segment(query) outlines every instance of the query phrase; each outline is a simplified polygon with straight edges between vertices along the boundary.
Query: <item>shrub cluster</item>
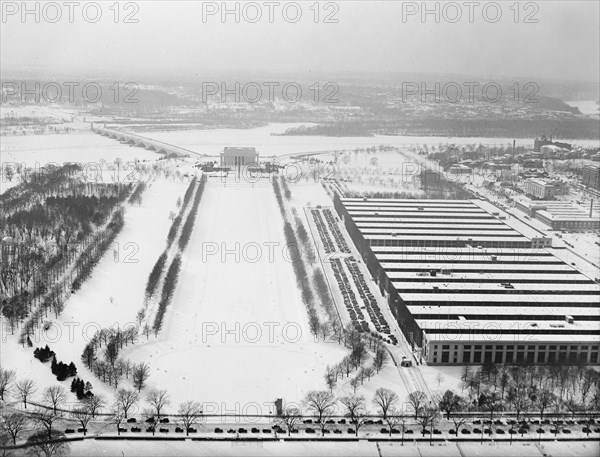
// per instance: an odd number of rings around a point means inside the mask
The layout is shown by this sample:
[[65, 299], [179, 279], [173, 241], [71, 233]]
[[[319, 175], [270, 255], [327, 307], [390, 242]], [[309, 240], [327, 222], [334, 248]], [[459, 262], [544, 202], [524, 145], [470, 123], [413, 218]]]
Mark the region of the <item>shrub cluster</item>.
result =
[[94, 395], [91, 391], [91, 384], [85, 382], [79, 378], [74, 378], [71, 384], [70, 391], [76, 394], [78, 400], [81, 400], [87, 397], [91, 397]]
[[68, 364], [62, 362], [57, 362], [55, 352], [50, 349], [48, 345], [44, 347], [36, 348], [33, 352], [35, 357], [43, 363], [47, 362], [51, 360], [51, 371], [56, 376], [58, 381], [62, 381], [69, 377], [77, 375], [77, 370], [75, 365], [72, 361]]

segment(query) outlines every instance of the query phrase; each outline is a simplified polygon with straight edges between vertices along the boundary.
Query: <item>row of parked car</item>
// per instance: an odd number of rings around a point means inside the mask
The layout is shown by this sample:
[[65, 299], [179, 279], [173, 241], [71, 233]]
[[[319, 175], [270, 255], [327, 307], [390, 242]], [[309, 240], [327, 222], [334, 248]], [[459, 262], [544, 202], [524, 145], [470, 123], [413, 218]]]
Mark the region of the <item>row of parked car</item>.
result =
[[[131, 427], [131, 433], [138, 433], [142, 432], [142, 427]], [[145, 431], [149, 433], [153, 433], [157, 430], [155, 426], [146, 427]], [[118, 433], [124, 433], [128, 432], [128, 429], [124, 427], [118, 427]], [[158, 431], [162, 433], [169, 433], [169, 429], [164, 427], [160, 427]], [[175, 427], [175, 433], [183, 433], [186, 431], [180, 427]], [[75, 433], [75, 430], [70, 428], [65, 429], [65, 434], [70, 434]], [[197, 433], [197, 429], [190, 427], [188, 429], [188, 433]], [[82, 433], [87, 432], [87, 429], [79, 428], [77, 430], [78, 433]]]
[[333, 235], [337, 245], [338, 249], [343, 253], [351, 253], [350, 249], [338, 225], [334, 215], [330, 209], [324, 209], [323, 212], [328, 223], [329, 228]]
[[319, 235], [324, 247], [325, 253], [329, 254], [336, 251], [335, 245], [334, 244], [323, 220], [320, 210], [313, 209], [311, 212]]
[[339, 258], [331, 258], [331, 264], [336, 281], [343, 297], [344, 303], [352, 323], [356, 330], [362, 332], [368, 332], [369, 328], [368, 324], [364, 319], [364, 315], [358, 304], [355, 294], [351, 287], [350, 282], [344, 270], [342, 262]]
[[[251, 428], [251, 433], [253, 433], [257, 434], [258, 433], [269, 434], [273, 433], [273, 430], [269, 428], [263, 428], [262, 430], [255, 427]], [[238, 428], [237, 430], [235, 429], [229, 429], [228, 428], [227, 433], [232, 434], [247, 434], [248, 430], [245, 428]], [[220, 434], [225, 432], [222, 428], [218, 427], [214, 429], [214, 433]]]
[[[509, 434], [513, 435], [540, 434], [550, 433], [554, 435], [561, 434], [572, 434], [571, 428], [566, 428], [566, 424], [570, 426], [583, 425], [581, 431], [586, 434], [595, 433], [600, 434], [600, 428], [594, 420], [566, 421], [536, 420], [522, 421], [509, 420], [505, 422], [498, 420], [493, 422], [489, 420], [474, 420], [471, 424], [485, 426], [470, 428], [464, 427], [458, 431], [460, 435], [490, 435], [495, 434], [500, 435]], [[227, 434], [245, 434], [249, 433], [258, 434], [270, 434], [274, 432], [287, 435], [287, 430], [277, 424], [270, 428], [262, 428], [252, 427], [249, 432], [247, 428], [228, 429]], [[324, 423], [330, 426], [337, 424], [343, 425], [348, 424], [352, 425], [353, 421], [342, 419], [336, 420], [330, 419]], [[427, 429], [416, 431], [423, 435], [441, 435], [442, 431], [435, 429], [431, 431]], [[384, 427], [379, 430], [383, 434], [401, 434], [401, 430], [394, 428], [390, 429]], [[324, 433], [343, 434], [343, 430], [339, 428], [326, 428]], [[383, 420], [366, 420], [363, 425], [383, 425]], [[320, 428], [305, 427], [304, 432], [310, 434], [320, 432]], [[156, 425], [150, 425], [144, 430], [148, 433], [156, 433]], [[135, 426], [130, 429], [132, 433], [141, 433], [143, 428]], [[302, 422], [306, 425], [319, 424], [319, 422], [307, 419]], [[174, 433], [185, 433], [184, 429], [178, 426], [174, 428]], [[161, 427], [157, 430], [161, 433], [170, 433], [169, 428]], [[408, 428], [404, 430], [404, 435], [411, 435], [415, 433], [412, 429]], [[213, 432], [218, 434], [226, 432], [221, 428], [217, 427]], [[197, 433], [197, 428], [189, 427], [187, 433]], [[65, 434], [75, 434], [75, 429], [67, 428]], [[119, 433], [129, 432], [127, 428], [119, 427]], [[349, 428], [345, 431], [349, 434], [355, 434], [354, 428]], [[86, 433], [88, 429], [78, 428], [77, 433]], [[295, 434], [301, 433], [299, 429], [295, 428], [289, 432]], [[453, 428], [447, 432], [452, 435], [457, 434]], [[135, 419], [128, 419], [128, 423], [136, 423]], [[500, 428], [510, 425], [510, 429]], [[539, 425], [550, 426], [544, 429]], [[166, 423], [163, 418], [160, 423]]]
[[368, 286], [364, 276], [360, 270], [356, 261], [353, 256], [350, 256], [345, 259], [346, 266], [350, 272], [355, 285], [362, 300], [372, 323], [377, 331], [387, 335], [387, 339], [389, 343], [396, 344], [398, 339], [391, 333], [389, 325], [384, 317], [382, 312]]

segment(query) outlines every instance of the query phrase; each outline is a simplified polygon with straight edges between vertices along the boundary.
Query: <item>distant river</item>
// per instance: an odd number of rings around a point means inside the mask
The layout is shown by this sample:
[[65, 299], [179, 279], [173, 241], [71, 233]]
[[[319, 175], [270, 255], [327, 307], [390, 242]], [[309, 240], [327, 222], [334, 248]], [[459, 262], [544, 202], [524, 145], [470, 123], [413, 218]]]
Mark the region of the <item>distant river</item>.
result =
[[[289, 124], [270, 124], [263, 127], [248, 129], [188, 130], [176, 131], [156, 131], [144, 132], [143, 135], [180, 146], [200, 153], [215, 156], [221, 152], [224, 146], [255, 147], [262, 156], [278, 156], [295, 153], [337, 150], [346, 150], [383, 145], [399, 146], [420, 145], [437, 146], [441, 144], [452, 144], [461, 145], [474, 144], [495, 145], [512, 145], [513, 138], [455, 137], [445, 137], [387, 136], [379, 135], [371, 137], [339, 137], [317, 136], [281, 136], [277, 135], [290, 128], [308, 124]], [[596, 140], [573, 140], [574, 144], [584, 146], [596, 146], [600, 143]], [[516, 139], [517, 146], [533, 147], [533, 139]]]
[[579, 109], [582, 114], [595, 117], [600, 119], [600, 106], [597, 101], [593, 100], [585, 100], [581, 101], [570, 101], [564, 102], [571, 106]]

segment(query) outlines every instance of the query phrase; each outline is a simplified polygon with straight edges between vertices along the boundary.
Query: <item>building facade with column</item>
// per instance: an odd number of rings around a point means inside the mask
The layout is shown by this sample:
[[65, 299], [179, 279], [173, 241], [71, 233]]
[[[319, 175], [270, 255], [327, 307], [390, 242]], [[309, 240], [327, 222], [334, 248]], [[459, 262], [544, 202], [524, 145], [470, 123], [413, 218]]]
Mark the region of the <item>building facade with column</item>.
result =
[[240, 167], [258, 164], [259, 156], [255, 148], [249, 147], [226, 147], [220, 155], [220, 163], [222, 167]]

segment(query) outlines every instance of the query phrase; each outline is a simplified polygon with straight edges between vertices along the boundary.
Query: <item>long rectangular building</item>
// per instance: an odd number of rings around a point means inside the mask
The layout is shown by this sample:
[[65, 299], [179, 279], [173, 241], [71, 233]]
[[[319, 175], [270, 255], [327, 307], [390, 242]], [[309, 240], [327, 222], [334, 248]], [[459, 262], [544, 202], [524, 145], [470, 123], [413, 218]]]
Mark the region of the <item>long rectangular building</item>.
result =
[[334, 204], [374, 278], [387, 298], [391, 310], [408, 340], [429, 364], [534, 363], [575, 363], [598, 364], [600, 348], [600, 285], [553, 255], [547, 248], [551, 241], [488, 203], [480, 200], [411, 200], [344, 198], [335, 197]]

